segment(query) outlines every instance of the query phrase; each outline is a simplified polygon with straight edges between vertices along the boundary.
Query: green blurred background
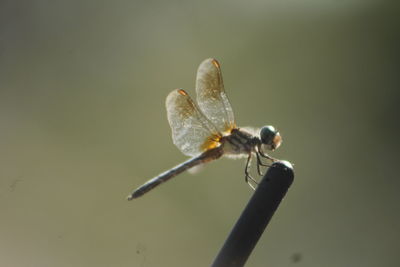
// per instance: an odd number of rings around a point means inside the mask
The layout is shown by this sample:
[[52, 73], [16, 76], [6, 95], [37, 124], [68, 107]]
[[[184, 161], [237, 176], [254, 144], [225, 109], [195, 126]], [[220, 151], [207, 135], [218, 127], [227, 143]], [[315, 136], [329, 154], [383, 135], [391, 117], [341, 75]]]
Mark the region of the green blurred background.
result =
[[184, 174], [138, 200], [129, 202], [124, 199], [131, 190], [162, 171], [186, 159], [172, 143], [164, 105], [165, 97], [174, 88], [183, 88], [193, 95], [196, 69], [203, 59], [215, 56], [221, 63], [227, 92], [234, 109], [238, 125], [259, 127], [270, 123], [279, 129], [284, 139], [283, 146], [272, 155], [295, 163], [295, 181], [249, 260], [248, 266], [397, 266], [400, 234], [399, 195], [400, 184], [397, 172], [399, 141], [398, 16], [396, 7], [385, 1], [160, 1], [3, 1], [0, 7], [0, 266], [209, 266], [252, 193], [244, 181], [244, 161], [223, 159], [209, 165], [196, 175]]

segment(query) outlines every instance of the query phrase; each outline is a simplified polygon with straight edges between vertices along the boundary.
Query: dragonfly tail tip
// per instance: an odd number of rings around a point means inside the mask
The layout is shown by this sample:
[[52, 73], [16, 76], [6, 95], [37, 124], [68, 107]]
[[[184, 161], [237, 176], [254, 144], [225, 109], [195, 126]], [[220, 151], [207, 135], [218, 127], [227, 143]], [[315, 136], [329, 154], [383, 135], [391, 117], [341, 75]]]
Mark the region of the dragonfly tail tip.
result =
[[129, 197], [128, 195], [126, 199], [129, 201], [135, 198], [134, 194], [130, 194]]
[[128, 202], [129, 201], [139, 197], [143, 195], [143, 193], [137, 190], [133, 192], [127, 197]]

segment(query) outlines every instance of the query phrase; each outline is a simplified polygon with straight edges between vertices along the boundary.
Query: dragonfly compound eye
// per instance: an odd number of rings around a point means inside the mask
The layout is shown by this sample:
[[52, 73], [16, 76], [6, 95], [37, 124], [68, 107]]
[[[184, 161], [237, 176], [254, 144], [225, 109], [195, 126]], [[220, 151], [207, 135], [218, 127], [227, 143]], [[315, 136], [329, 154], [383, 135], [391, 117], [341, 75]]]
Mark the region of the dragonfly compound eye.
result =
[[268, 149], [273, 150], [279, 147], [281, 143], [282, 139], [278, 131], [272, 126], [265, 126], [261, 128], [260, 133], [260, 137], [261, 141]]

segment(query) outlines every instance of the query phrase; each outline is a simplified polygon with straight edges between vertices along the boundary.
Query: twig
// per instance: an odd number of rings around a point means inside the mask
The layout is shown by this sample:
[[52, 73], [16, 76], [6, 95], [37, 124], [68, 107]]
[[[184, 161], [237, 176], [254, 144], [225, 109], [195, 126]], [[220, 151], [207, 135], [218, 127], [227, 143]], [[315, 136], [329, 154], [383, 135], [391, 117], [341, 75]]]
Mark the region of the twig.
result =
[[213, 263], [211, 267], [236, 267], [244, 265], [262, 234], [286, 193], [294, 179], [294, 174], [292, 166], [289, 162], [283, 161], [279, 161], [272, 164], [258, 186], [255, 192], [242, 213]]

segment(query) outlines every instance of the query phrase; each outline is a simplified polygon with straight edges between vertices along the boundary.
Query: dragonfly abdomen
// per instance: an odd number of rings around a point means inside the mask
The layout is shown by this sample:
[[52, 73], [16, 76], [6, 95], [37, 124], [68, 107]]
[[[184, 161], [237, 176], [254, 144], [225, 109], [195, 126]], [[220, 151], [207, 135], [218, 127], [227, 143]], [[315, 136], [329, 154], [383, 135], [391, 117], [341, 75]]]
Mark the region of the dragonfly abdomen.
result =
[[222, 156], [222, 152], [221, 147], [219, 147], [206, 151], [200, 155], [192, 158], [180, 164], [169, 170], [164, 172], [150, 180], [135, 190], [128, 196], [128, 201], [139, 197], [151, 190], [157, 186], [167, 181], [181, 173], [193, 167], [219, 158]]

